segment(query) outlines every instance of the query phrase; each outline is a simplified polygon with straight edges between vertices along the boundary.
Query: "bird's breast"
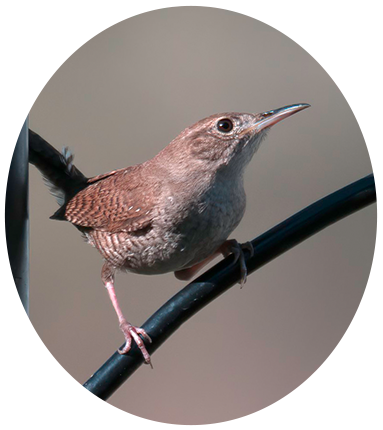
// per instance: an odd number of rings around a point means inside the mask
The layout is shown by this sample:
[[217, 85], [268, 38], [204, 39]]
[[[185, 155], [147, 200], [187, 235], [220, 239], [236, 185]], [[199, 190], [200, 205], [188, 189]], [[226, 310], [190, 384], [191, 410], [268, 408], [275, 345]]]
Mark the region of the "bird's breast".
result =
[[242, 180], [228, 182], [216, 182], [196, 199], [187, 214], [187, 215], [178, 226], [177, 229], [180, 234], [179, 239], [179, 249], [184, 255], [183, 268], [189, 267], [205, 259], [217, 250], [217, 249], [228, 237], [237, 226], [241, 220], [244, 214], [246, 205], [246, 198]]
[[157, 274], [175, 271], [191, 266], [203, 260], [215, 252], [220, 245], [225, 241], [241, 220], [245, 211], [246, 199], [242, 183], [231, 182], [227, 184], [216, 183], [204, 190], [191, 197], [169, 193], [164, 195], [164, 200], [155, 210], [151, 227], [134, 233], [124, 232], [109, 233], [102, 231], [91, 231], [88, 238], [89, 242], [95, 246], [109, 263], [118, 269], [144, 274]]

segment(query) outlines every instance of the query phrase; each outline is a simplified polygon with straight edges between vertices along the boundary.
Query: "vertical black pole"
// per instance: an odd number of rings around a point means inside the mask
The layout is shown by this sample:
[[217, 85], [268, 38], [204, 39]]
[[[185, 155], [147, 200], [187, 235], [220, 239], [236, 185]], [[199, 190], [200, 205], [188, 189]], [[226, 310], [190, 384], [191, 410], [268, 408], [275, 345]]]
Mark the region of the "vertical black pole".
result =
[[28, 118], [24, 124], [20, 133], [12, 159], [8, 178], [5, 213], [6, 233], [8, 251], [12, 272], [20, 298], [28, 315], [29, 313], [29, 228], [28, 203]]

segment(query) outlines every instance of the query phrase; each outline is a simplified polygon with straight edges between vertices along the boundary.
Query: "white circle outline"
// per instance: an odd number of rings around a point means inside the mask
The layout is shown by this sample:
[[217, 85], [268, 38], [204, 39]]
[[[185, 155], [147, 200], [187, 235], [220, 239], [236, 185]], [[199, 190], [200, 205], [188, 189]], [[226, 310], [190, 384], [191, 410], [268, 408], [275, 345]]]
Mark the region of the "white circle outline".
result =
[[[58, 366], [80, 387], [98, 400], [118, 411], [136, 418], [153, 423], [170, 426], [196, 426], [200, 427], [227, 424], [253, 416], [270, 408], [293, 394], [309, 381], [327, 362], [335, 352], [346, 336], [352, 325], [357, 315], [362, 304], [367, 291], [368, 281], [372, 270], [370, 270], [363, 295], [355, 314], [341, 339], [323, 363], [305, 380], [292, 391], [270, 405], [250, 414], [237, 418], [231, 420], [208, 424], [174, 424], [151, 420], [147, 418], [140, 417], [125, 411], [111, 404], [100, 398], [87, 389], [74, 378], [56, 359], [46, 346], [35, 329], [27, 313], [21, 300], [15, 284], [17, 297], [31, 328], [42, 345]], [[16, 144], [26, 120], [37, 98], [59, 68], [76, 52], [89, 41], [107, 29], [121, 22], [139, 15], [157, 10], [179, 7], [196, 7], [194, 6], [161, 6], [139, 12], [119, 20], [97, 32], [82, 43], [58, 65], [40, 89], [29, 108], [21, 125], [16, 138]], [[319, 60], [317, 60], [311, 52], [291, 36], [273, 25], [259, 18], [237, 10], [219, 6], [197, 6], [225, 10], [233, 12], [249, 17], [269, 26], [278, 31], [301, 47], [305, 51], [324, 69], [333, 81], [347, 102], [358, 124], [364, 140], [367, 147], [367, 141], [361, 125], [357, 116], [352, 106], [342, 89], [330, 73]], [[66, 405], [65, 401], [58, 409]]]

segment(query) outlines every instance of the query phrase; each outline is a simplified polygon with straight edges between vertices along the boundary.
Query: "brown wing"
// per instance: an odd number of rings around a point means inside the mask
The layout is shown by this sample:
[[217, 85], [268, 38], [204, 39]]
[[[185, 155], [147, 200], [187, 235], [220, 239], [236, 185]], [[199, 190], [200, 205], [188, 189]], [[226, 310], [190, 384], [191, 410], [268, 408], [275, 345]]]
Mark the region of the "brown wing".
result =
[[76, 225], [111, 232], [125, 231], [130, 232], [136, 231], [149, 226], [153, 218], [153, 201], [158, 192], [158, 184], [151, 185], [142, 178], [140, 166], [134, 166], [129, 168], [115, 171], [92, 178], [88, 181], [90, 185], [78, 193], [68, 202], [65, 212], [65, 219]]

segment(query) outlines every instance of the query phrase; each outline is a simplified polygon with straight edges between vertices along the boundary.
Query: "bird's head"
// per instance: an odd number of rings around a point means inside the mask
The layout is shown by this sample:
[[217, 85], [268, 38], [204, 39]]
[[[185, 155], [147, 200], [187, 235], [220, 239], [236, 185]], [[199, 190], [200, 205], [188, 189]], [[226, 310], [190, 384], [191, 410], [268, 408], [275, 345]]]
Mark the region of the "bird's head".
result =
[[166, 155], [172, 155], [175, 162], [194, 170], [201, 168], [205, 171], [233, 170], [242, 171], [259, 147], [269, 128], [284, 119], [310, 106], [311, 105], [302, 103], [286, 106], [278, 109], [256, 114], [231, 112], [212, 115], [197, 122], [180, 133], [168, 146], [164, 151]]

